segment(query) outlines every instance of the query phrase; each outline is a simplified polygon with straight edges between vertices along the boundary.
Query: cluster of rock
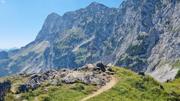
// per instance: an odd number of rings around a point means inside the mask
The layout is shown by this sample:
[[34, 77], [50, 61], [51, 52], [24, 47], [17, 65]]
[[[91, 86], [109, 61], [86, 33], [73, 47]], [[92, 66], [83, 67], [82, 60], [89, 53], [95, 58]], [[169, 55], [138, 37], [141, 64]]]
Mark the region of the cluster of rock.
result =
[[11, 86], [11, 82], [9, 81], [5, 81], [2, 83], [0, 83], [0, 101], [4, 101], [4, 97], [7, 92], [10, 91]]
[[56, 86], [60, 85], [64, 83], [65, 84], [72, 84], [78, 82], [80, 82], [86, 84], [91, 84], [99, 86], [103, 86], [104, 85], [108, 82], [109, 82], [113, 73], [113, 72], [110, 67], [105, 65], [101, 63], [99, 63], [95, 65], [91, 64], [88, 64], [80, 68], [73, 70], [67, 69], [63, 69], [56, 71], [58, 70], [52, 70], [45, 72], [41, 74], [33, 74], [25, 84], [20, 85], [18, 89], [20, 94], [22, 92], [26, 92], [30, 89], [34, 90], [35, 89], [44, 84], [56, 85]]

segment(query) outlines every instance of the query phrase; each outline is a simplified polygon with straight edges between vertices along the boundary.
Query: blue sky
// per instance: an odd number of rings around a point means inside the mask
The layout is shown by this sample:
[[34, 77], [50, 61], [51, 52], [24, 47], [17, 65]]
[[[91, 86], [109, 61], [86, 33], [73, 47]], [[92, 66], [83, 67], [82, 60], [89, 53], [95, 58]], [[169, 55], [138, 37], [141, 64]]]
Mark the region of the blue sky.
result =
[[34, 40], [36, 36], [40, 30], [47, 15], [51, 13], [51, 12], [55, 12], [61, 15], [63, 15], [65, 12], [70, 11], [76, 10], [80, 8], [83, 8], [90, 4], [90, 3], [94, 1], [105, 4], [106, 5], [110, 7], [118, 7], [122, 1], [123, 0], [0, 0], [0, 49], [6, 49], [16, 47], [21, 47], [25, 45]]

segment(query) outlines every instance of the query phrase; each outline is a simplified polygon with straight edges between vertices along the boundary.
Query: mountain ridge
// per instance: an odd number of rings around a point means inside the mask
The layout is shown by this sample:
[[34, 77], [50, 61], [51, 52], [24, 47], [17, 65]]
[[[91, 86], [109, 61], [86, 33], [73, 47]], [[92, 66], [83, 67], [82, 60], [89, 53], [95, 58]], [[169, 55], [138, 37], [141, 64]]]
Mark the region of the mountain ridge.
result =
[[[28, 73], [44, 71], [48, 70], [52, 68], [58, 69], [59, 68], [73, 68], [80, 67], [87, 63], [94, 63], [100, 61], [107, 64], [109, 63], [120, 66], [126, 67], [134, 71], [139, 72], [144, 72], [152, 74], [155, 74], [151, 72], [159, 71], [155, 75], [159, 75], [157, 79], [160, 80], [160, 78], [172, 69], [175, 63], [180, 59], [180, 54], [177, 52], [180, 50], [179, 41], [179, 33], [180, 31], [178, 26], [180, 22], [178, 19], [180, 17], [179, 13], [180, 9], [179, 6], [180, 4], [178, 0], [174, 0], [170, 1], [166, 0], [159, 1], [159, 0], [150, 1], [142, 0], [126, 0], [121, 4], [119, 8], [110, 8], [101, 4], [95, 2], [84, 8], [74, 11], [68, 12], [61, 16], [55, 13], [50, 14], [45, 21], [41, 30], [34, 41], [21, 49], [17, 52], [10, 55], [9, 59], [0, 60], [0, 70], [6, 75], [16, 73], [24, 72]], [[172, 76], [165, 78], [165, 82], [168, 79], [174, 78], [173, 74]], [[166, 67], [171, 69], [164, 69], [168, 71], [159, 70], [159, 68], [166, 68]], [[179, 69], [175, 70], [176, 71], [172, 73], [176, 74]], [[174, 68], [180, 68], [178, 66]]]

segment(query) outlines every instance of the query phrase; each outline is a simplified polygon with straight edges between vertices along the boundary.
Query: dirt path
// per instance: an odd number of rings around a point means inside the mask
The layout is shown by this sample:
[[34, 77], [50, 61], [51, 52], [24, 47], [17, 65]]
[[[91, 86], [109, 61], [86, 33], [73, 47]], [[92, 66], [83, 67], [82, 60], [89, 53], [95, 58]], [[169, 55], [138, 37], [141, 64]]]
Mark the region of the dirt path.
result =
[[112, 75], [112, 77], [111, 81], [104, 86], [100, 88], [100, 89], [93, 93], [89, 95], [81, 100], [79, 101], [85, 101], [89, 100], [89, 99], [94, 97], [110, 89], [117, 84], [118, 80], [114, 77]]

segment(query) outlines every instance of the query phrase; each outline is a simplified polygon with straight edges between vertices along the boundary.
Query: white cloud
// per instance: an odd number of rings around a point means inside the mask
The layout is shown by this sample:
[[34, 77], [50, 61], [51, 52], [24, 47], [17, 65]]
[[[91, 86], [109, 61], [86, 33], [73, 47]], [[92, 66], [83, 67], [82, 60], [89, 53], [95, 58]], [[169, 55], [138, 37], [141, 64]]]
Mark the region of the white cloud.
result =
[[6, 2], [6, 0], [0, 0], [0, 4], [5, 4]]

